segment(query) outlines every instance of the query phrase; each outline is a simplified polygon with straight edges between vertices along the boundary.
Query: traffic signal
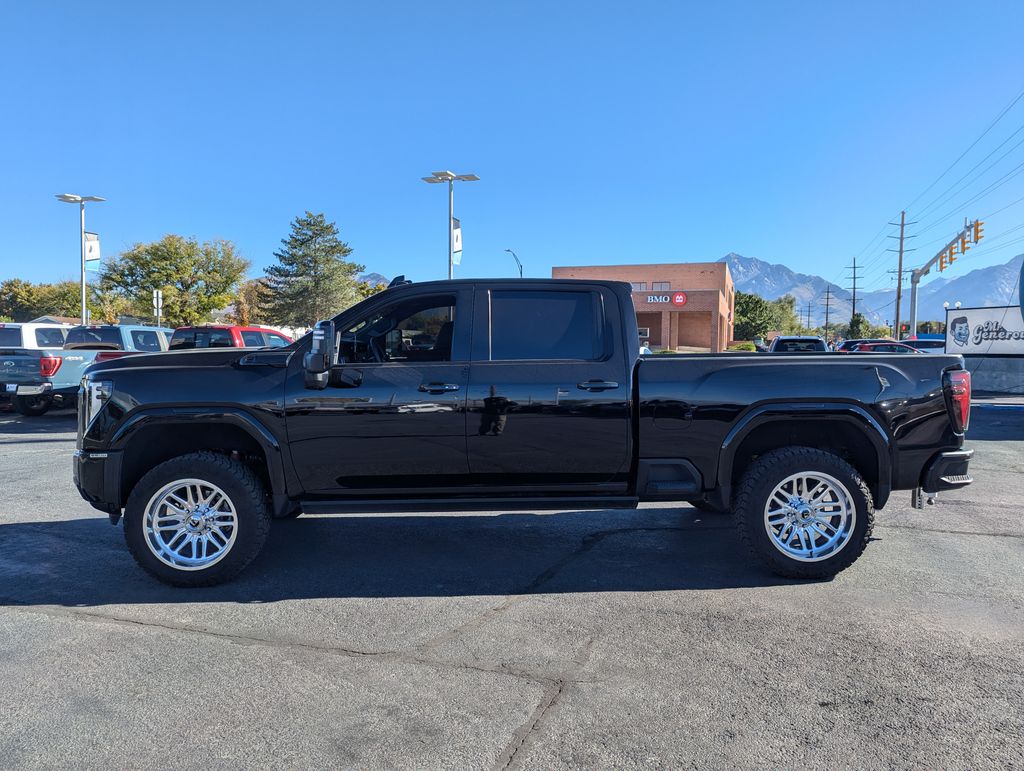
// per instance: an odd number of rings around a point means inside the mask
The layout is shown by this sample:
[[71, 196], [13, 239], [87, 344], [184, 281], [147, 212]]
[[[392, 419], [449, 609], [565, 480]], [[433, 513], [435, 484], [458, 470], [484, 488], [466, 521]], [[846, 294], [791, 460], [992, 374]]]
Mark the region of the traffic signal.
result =
[[967, 236], [962, 235], [960, 239], [960, 253], [965, 254], [970, 247], [968, 245], [969, 241]]
[[944, 271], [948, 266], [947, 259], [947, 255], [945, 251], [940, 255], [939, 264], [939, 272]]
[[973, 240], [976, 245], [983, 236], [983, 229], [984, 221], [976, 220], [973, 224]]

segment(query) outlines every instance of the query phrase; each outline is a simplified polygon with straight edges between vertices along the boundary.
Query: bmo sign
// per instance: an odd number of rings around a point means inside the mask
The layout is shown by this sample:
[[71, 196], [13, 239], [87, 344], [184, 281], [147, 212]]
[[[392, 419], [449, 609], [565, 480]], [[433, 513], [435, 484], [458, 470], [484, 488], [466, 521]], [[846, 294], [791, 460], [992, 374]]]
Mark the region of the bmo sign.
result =
[[687, 295], [683, 292], [676, 292], [671, 294], [657, 295], [647, 295], [647, 302], [650, 304], [671, 304], [677, 306], [681, 306], [685, 305], [687, 301]]

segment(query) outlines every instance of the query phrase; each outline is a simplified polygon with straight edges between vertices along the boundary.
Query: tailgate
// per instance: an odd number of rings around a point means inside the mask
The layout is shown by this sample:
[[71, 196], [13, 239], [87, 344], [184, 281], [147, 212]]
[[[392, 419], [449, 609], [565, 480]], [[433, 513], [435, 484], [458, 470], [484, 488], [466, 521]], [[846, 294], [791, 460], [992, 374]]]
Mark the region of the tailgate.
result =
[[40, 378], [40, 358], [42, 352], [30, 349], [8, 348], [1, 348], [0, 353], [0, 384], [12, 384], [30, 382], [38, 382]]

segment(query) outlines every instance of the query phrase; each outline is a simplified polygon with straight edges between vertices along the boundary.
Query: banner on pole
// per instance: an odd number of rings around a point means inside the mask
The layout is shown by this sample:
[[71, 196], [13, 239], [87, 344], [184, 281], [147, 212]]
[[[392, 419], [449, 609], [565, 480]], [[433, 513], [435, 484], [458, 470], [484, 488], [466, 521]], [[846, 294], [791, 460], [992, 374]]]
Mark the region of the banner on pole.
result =
[[462, 254], [462, 237], [460, 219], [452, 217], [452, 233], [453, 255], [452, 261], [454, 265], [460, 265]]
[[85, 234], [85, 254], [86, 270], [91, 271], [98, 271], [99, 269], [101, 256], [100, 243], [98, 234], [86, 231]]

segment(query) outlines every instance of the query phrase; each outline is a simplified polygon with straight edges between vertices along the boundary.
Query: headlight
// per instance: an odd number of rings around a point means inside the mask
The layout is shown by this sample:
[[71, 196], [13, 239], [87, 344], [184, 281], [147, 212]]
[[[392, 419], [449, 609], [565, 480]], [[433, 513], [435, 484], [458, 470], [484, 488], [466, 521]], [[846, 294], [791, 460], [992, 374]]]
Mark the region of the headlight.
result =
[[87, 376], [82, 379], [79, 394], [79, 402], [80, 408], [83, 412], [83, 419], [82, 424], [86, 430], [90, 427], [105, 402], [111, 397], [113, 387], [112, 381], [94, 381]]

